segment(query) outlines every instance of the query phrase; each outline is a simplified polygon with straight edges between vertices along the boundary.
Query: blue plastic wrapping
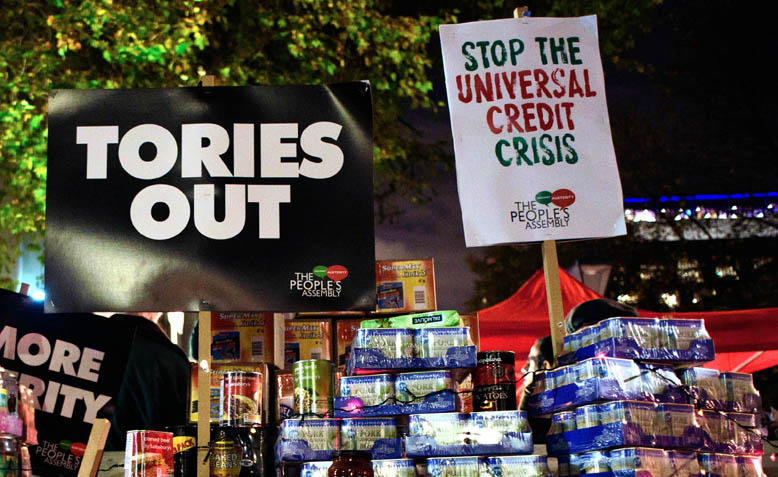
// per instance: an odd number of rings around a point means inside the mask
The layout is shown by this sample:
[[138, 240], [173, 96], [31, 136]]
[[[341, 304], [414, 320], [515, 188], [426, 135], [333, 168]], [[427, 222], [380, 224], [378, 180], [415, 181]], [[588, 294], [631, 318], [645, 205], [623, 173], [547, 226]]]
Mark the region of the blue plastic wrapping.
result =
[[518, 456], [493, 456], [486, 459], [490, 476], [501, 477], [554, 477], [549, 469], [546, 456], [536, 455], [520, 455]]
[[405, 443], [407, 457], [434, 457], [525, 454], [531, 454], [533, 450], [532, 435], [524, 411], [497, 411], [491, 412], [424, 414], [409, 415], [409, 428]]
[[680, 363], [702, 363], [714, 359], [714, 349], [713, 342], [705, 329], [703, 320], [687, 320], [644, 318], [629, 318], [617, 317], [601, 321], [599, 324], [584, 328], [564, 338], [563, 353], [558, 359], [560, 364], [569, 364], [593, 357], [600, 356], [640, 360]]
[[701, 449], [708, 452], [748, 455], [762, 455], [763, 447], [760, 432], [756, 425], [755, 414], [727, 413], [716, 411], [710, 411], [704, 410], [699, 412], [697, 417], [703, 436], [703, 441]]
[[394, 459], [402, 457], [402, 440], [398, 436], [397, 429], [393, 418], [369, 418], [365, 419], [344, 419], [340, 421], [340, 450], [360, 450], [370, 452], [373, 459]]
[[[695, 419], [695, 413], [691, 405], [677, 404], [663, 404], [635, 401], [620, 401], [585, 407], [597, 409], [597, 420], [576, 419], [576, 429], [563, 432], [553, 432], [547, 435], [546, 439], [548, 454], [554, 456], [621, 447], [651, 447], [697, 449], [703, 445], [703, 434]], [[558, 431], [559, 427], [552, 427], [552, 431]], [[582, 422], [586, 427], [579, 427]]]
[[558, 459], [559, 477], [567, 477], [581, 475], [603, 477], [699, 477], [700, 469], [696, 454], [692, 452], [634, 447], [607, 451], [598, 451], [561, 457]]
[[338, 449], [339, 423], [337, 419], [316, 419], [310, 418], [305, 420], [297, 419], [286, 419], [281, 423], [279, 435], [275, 448], [276, 462], [296, 462], [332, 460], [333, 453]]
[[332, 461], [320, 461], [318, 462], [307, 462], [302, 465], [300, 475], [302, 477], [327, 477], [329, 468], [332, 464]]
[[683, 384], [687, 386], [696, 407], [705, 409], [757, 414], [761, 412], [761, 398], [753, 383], [753, 379], [751, 374], [729, 372], [720, 372], [714, 369], [700, 368], [679, 369], [678, 374]]
[[415, 357], [387, 358], [379, 349], [369, 348], [352, 348], [347, 365], [347, 371], [348, 375], [358, 374], [360, 370], [367, 371], [393, 369], [439, 369], [462, 368], [474, 368], [476, 364], [476, 346], [459, 346], [450, 348], [444, 356], [424, 358]]
[[359, 397], [334, 397], [334, 404], [335, 410], [334, 414], [336, 418], [375, 417], [392, 416], [427, 413], [455, 412], [460, 410], [460, 402], [454, 391], [446, 390], [425, 397], [423, 402], [408, 404], [390, 404], [372, 407], [365, 407]]
[[661, 365], [639, 364], [631, 360], [615, 358], [592, 358], [574, 364], [537, 374], [534, 390], [528, 401], [531, 416], [548, 415], [555, 412], [597, 402], [616, 400], [641, 400], [661, 402], [680, 403], [688, 403], [688, 396], [681, 388], [681, 383], [670, 368]]
[[451, 476], [462, 477], [482, 477], [488, 474], [488, 468], [485, 459], [481, 457], [449, 457], [447, 458], [431, 458], [427, 460], [427, 473], [428, 477], [447, 477]]
[[374, 473], [374, 477], [416, 477], [416, 468], [413, 459], [394, 459], [390, 460], [373, 460], [372, 463]]

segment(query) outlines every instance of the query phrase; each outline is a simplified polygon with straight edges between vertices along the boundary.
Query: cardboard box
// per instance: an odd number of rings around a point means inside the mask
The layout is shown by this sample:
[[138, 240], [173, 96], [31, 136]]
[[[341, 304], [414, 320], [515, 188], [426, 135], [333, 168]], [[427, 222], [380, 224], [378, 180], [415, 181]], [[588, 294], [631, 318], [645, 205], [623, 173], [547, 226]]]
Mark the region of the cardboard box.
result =
[[469, 327], [470, 333], [470, 337], [472, 342], [477, 348], [480, 352], [480, 335], [477, 314], [459, 314], [464, 327]]
[[347, 320], [336, 320], [336, 349], [337, 357], [336, 366], [345, 368], [352, 345], [356, 334], [356, 330], [359, 329], [362, 320], [358, 319], [351, 319]]
[[284, 369], [291, 369], [294, 362], [300, 360], [317, 359], [332, 360], [332, 325], [330, 319], [287, 319], [285, 323], [285, 340]]
[[212, 362], [217, 363], [241, 362], [248, 363], [273, 363], [277, 365], [281, 362], [283, 319], [280, 314], [251, 312], [212, 312], [211, 317], [211, 334], [212, 338], [211, 349]]
[[432, 311], [437, 309], [434, 273], [434, 263], [433, 258], [417, 260], [389, 260], [376, 262], [377, 298], [377, 311], [405, 312]]

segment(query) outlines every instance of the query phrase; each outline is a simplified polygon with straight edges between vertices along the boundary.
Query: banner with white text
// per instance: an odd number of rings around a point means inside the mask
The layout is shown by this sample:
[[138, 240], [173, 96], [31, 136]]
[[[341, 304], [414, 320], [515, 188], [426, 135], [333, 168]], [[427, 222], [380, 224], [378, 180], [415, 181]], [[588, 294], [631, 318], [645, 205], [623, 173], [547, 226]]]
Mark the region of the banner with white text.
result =
[[[44, 314], [42, 303], [34, 301], [23, 295], [0, 289], [0, 367], [18, 373], [18, 383], [30, 389], [36, 410], [35, 417], [38, 445], [29, 446], [33, 474], [48, 477], [73, 476], [77, 474], [95, 418], [110, 418], [115, 408], [136, 330], [133, 326], [110, 319], [88, 314]], [[19, 403], [13, 398], [8, 404], [15, 406]]]
[[372, 117], [371, 93], [368, 81], [316, 86], [269, 86], [112, 90], [53, 90], [49, 100], [49, 135], [45, 267], [46, 311], [293, 311], [372, 310], [375, 306]]
[[440, 26], [440, 32], [456, 162], [457, 181], [467, 247], [507, 243], [617, 236], [626, 234], [621, 186], [611, 135], [595, 15], [577, 18], [534, 18], [497, 20]]

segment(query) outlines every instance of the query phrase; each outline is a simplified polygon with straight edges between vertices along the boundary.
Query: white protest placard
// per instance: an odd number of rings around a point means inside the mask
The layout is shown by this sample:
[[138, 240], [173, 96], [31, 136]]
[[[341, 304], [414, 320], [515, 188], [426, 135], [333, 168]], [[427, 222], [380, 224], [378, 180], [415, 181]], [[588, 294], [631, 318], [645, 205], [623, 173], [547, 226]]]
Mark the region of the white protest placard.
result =
[[621, 185], [611, 136], [595, 16], [574, 18], [548, 18], [506, 19], [440, 26], [440, 32], [455, 153], [458, 189], [463, 217], [466, 245], [470, 247], [505, 243], [618, 236], [626, 234]]

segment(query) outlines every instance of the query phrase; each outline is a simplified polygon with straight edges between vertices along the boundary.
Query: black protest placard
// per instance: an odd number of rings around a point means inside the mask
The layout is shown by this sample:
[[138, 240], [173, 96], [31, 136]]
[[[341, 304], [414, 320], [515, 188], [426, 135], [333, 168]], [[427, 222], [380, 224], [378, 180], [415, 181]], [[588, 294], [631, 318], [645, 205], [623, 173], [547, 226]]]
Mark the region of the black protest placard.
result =
[[0, 367], [19, 373], [18, 383], [31, 389], [36, 408], [35, 416], [38, 444], [29, 448], [34, 475], [49, 476], [76, 475], [90, 434], [92, 423], [96, 417], [109, 417], [114, 407], [125, 372], [135, 329], [117, 321], [88, 314], [45, 314], [41, 302], [35, 302], [24, 296], [0, 289]]
[[236, 87], [117, 90], [53, 90], [49, 100], [49, 141], [45, 259], [46, 311], [162, 311], [185, 310], [262, 311], [310, 311], [371, 309], [375, 308], [374, 237], [372, 190], [372, 114], [369, 84], [364, 81], [323, 86]]

